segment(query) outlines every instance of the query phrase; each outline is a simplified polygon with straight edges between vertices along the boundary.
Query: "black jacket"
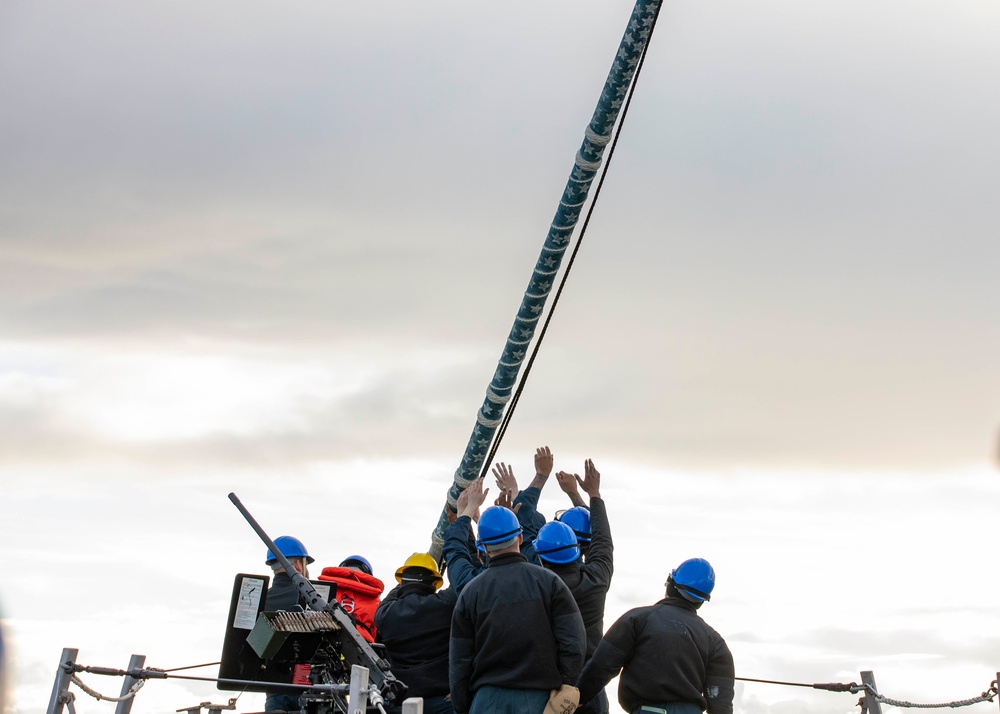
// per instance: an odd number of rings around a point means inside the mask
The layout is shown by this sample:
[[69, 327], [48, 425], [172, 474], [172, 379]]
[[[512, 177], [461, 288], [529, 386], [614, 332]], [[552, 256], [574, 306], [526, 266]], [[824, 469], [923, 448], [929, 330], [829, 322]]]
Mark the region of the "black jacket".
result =
[[692, 702], [712, 714], [732, 714], [735, 676], [733, 658], [723, 638], [700, 618], [691, 603], [679, 597], [669, 597], [651, 606], [637, 608], [627, 612], [608, 630], [593, 656], [584, 668], [577, 685], [581, 692], [581, 703], [589, 700], [620, 672], [618, 699], [625, 711], [633, 711], [641, 705], [660, 705], [678, 702]]
[[613, 543], [604, 499], [594, 498], [590, 503], [592, 538], [586, 563], [579, 559], [572, 563], [559, 565], [547, 563], [545, 567], [555, 572], [569, 588], [579, 608], [587, 632], [587, 660], [593, 655], [604, 633], [604, 614], [606, 598], [613, 574]]
[[408, 583], [392, 589], [381, 602], [375, 614], [377, 640], [385, 644], [392, 674], [408, 687], [407, 697], [427, 697], [440, 696], [448, 693], [448, 652], [451, 616], [458, 597], [453, 587], [437, 591], [430, 585], [419, 583]]
[[522, 554], [514, 552], [491, 558], [488, 569], [469, 583], [461, 593], [452, 618], [450, 650], [450, 680], [453, 705], [459, 714], [469, 711], [474, 693], [483, 686], [517, 689], [549, 691], [575, 682], [583, 664], [586, 646], [586, 635], [579, 610], [568, 588], [556, 575], [528, 562]]
[[265, 602], [265, 610], [268, 612], [297, 610], [297, 606], [305, 604], [291, 578], [287, 573], [282, 570], [275, 572], [271, 586], [268, 590]]
[[472, 529], [472, 520], [467, 516], [461, 516], [449, 525], [444, 534], [444, 541], [442, 549], [442, 557], [446, 564], [449, 581], [453, 584], [458, 583], [464, 584], [486, 569], [486, 564], [481, 561], [479, 553], [476, 549]]
[[379, 605], [375, 615], [377, 641], [384, 643], [393, 675], [407, 686], [407, 697], [426, 697], [443, 696], [449, 692], [449, 645], [452, 614], [460, 592], [474, 575], [467, 543], [468, 527], [456, 521], [445, 532], [443, 554], [448, 563], [449, 587], [437, 591], [430, 585], [419, 583], [401, 584], [389, 592]]

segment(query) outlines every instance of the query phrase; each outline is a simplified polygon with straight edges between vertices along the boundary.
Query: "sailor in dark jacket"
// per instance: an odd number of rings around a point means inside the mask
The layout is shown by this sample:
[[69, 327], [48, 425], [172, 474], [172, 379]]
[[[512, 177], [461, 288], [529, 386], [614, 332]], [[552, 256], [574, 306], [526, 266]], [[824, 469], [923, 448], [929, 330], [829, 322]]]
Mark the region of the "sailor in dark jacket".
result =
[[545, 565], [558, 575], [569, 587], [580, 609], [587, 631], [587, 659], [592, 656], [603, 635], [605, 601], [612, 579], [614, 568], [613, 554], [614, 548], [606, 506], [600, 494], [601, 476], [591, 459], [585, 461], [585, 476], [582, 480], [578, 475], [559, 472], [557, 476], [564, 491], [569, 492], [569, 487], [564, 485], [564, 477], [580, 487], [590, 498], [589, 506], [591, 529], [589, 550], [585, 562], [578, 559], [566, 565], [551, 562], [551, 556]]
[[[605, 504], [600, 495], [600, 474], [590, 459], [585, 462], [585, 479], [573, 474], [558, 473], [560, 484], [565, 492], [569, 487], [562, 483], [565, 477], [572, 480], [574, 492], [577, 485], [590, 496], [590, 517], [592, 529], [590, 549], [586, 563], [582, 559], [576, 533], [565, 523], [554, 521], [544, 524], [534, 542], [534, 548], [543, 566], [556, 574], [569, 588], [580, 610], [587, 634], [586, 661], [593, 655], [604, 633], [604, 614], [606, 598], [613, 574], [613, 543]], [[602, 689], [594, 698], [580, 709], [581, 714], [606, 714], [609, 710], [608, 698]]]
[[[449, 565], [449, 587], [440, 589], [443, 579], [432, 556], [426, 553], [413, 553], [395, 573], [398, 586], [389, 592], [380, 604], [375, 615], [377, 639], [384, 644], [393, 675], [407, 686], [407, 697], [421, 697], [425, 714], [454, 714], [449, 693], [449, 641], [452, 614], [460, 592], [474, 575], [464, 531], [453, 523], [445, 532], [443, 555]], [[480, 478], [464, 490], [458, 502], [459, 515], [471, 519], [486, 498]], [[397, 707], [386, 707], [392, 711], [400, 711]]]
[[[297, 610], [300, 606], [304, 606], [305, 602], [292, 580], [274, 554], [268, 549], [265, 564], [273, 568], [274, 574], [271, 585], [267, 592], [265, 608], [268, 612]], [[308, 565], [314, 562], [301, 541], [291, 536], [279, 536], [274, 542], [278, 549], [292, 565], [296, 571], [308, 579]]]
[[[274, 553], [268, 550], [265, 563], [273, 568], [274, 574], [271, 587], [268, 589], [265, 601], [265, 611], [269, 612], [301, 610], [305, 602], [289, 575], [284, 570]], [[314, 562], [301, 541], [291, 536], [280, 536], [273, 541], [279, 552], [287, 558], [297, 572], [308, 579], [308, 565]], [[300, 711], [299, 694], [290, 693], [286, 690], [272, 690], [266, 692], [264, 712], [279, 711]]]
[[571, 703], [563, 711], [571, 711], [579, 697], [574, 685], [583, 664], [586, 646], [586, 635], [579, 610], [568, 588], [557, 576], [528, 562], [520, 552], [521, 530], [516, 517], [509, 509], [495, 506], [484, 511], [479, 523], [479, 542], [485, 546], [490, 556], [489, 568], [465, 587], [459, 598], [452, 620], [450, 651], [450, 682], [454, 707], [459, 714], [541, 714], [549, 701]]
[[630, 610], [611, 626], [581, 675], [578, 684], [582, 702], [589, 700], [620, 672], [618, 699], [621, 706], [633, 714], [699, 714], [706, 710], [710, 714], [732, 714], [735, 676], [733, 658], [723, 638], [699, 617], [697, 610], [709, 598], [715, 582], [714, 571], [709, 563], [701, 559], [689, 559], [677, 567], [668, 578], [666, 598], [653, 605]]

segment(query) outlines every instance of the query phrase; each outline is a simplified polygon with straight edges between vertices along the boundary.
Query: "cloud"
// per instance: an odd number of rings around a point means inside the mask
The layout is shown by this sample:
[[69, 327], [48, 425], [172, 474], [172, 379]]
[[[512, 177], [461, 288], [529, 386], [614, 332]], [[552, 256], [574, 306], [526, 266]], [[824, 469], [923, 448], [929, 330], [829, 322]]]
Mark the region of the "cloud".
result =
[[913, 628], [884, 630], [880, 632], [861, 631], [849, 629], [822, 628], [799, 633], [788, 640], [791, 644], [816, 647], [828, 652], [852, 653], [856, 657], [864, 657], [874, 662], [889, 657], [935, 659], [946, 660], [952, 663], [965, 662], [987, 665], [995, 650], [999, 639], [984, 632], [979, 638], [963, 637], [961, 643], [937, 631]]
[[456, 460], [472, 429], [476, 398], [482, 399], [481, 380], [472, 355], [434, 350], [412, 353], [406, 366], [377, 349], [366, 355], [315, 352], [303, 361], [297, 350], [290, 353], [192, 351], [182, 352], [122, 351], [116, 354], [60, 350], [9, 351], [10, 363], [50, 363], [44, 374], [10, 370], [0, 380], [0, 421], [6, 424], [4, 458], [9, 463], [64, 463], [68, 461], [115, 459], [179, 464], [237, 464], [263, 460], [297, 464], [363, 455], [454, 452]]
[[[311, 353], [378, 347], [404, 365], [428, 349], [485, 355], [467, 411], [475, 414], [619, 37], [606, 31], [629, 7], [531, 7], [530, 24], [512, 9], [441, 5], [429, 12], [402, 5], [377, 20], [361, 9], [310, 3], [279, 11], [263, 3], [234, 13], [180, 4], [149, 11], [109, 1], [95, 11], [62, 7], [58, 18], [26, 4], [7, 8], [0, 72], [12, 98], [0, 112], [3, 202], [0, 206], [0, 317], [8, 337], [30, 344], [86, 344], [95, 349], [165, 351], [199, 342], [206, 359], [231, 359], [233, 352], [299, 348], [306, 373]], [[992, 308], [1000, 299], [991, 268], [1000, 258], [993, 234], [1000, 218], [988, 192], [998, 177], [991, 157], [1000, 106], [979, 88], [999, 62], [983, 6], [955, 8], [944, 17], [929, 3], [910, 11], [901, 30], [890, 6], [799, 6], [776, 1], [759, 10], [686, 6], [666, 9], [597, 212], [514, 427], [556, 438], [607, 439], [617, 451], [697, 467], [732, 464], [946, 467], [991, 458], [1000, 417], [993, 399], [1000, 343]], [[264, 430], [299, 444], [339, 407], [315, 406], [293, 430], [279, 420]], [[225, 431], [195, 438], [200, 453], [224, 453], [233, 436]], [[389, 376], [366, 395], [402, 403], [398, 378]], [[449, 395], [431, 413], [455, 409], [447, 382], [437, 383]], [[87, 449], [62, 427], [67, 450]], [[24, 444], [33, 419], [21, 410]], [[360, 444], [379, 440], [351, 429]]]

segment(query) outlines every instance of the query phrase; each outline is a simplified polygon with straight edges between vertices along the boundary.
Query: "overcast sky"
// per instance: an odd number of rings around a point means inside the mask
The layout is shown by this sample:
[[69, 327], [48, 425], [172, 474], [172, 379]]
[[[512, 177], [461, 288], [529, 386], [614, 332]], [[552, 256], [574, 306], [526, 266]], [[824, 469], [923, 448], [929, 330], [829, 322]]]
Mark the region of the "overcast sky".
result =
[[[44, 710], [61, 647], [76, 646], [89, 664], [120, 667], [139, 651], [156, 667], [217, 659], [233, 575], [261, 571], [261, 546], [225, 497], [235, 490], [276, 534], [296, 532], [330, 565], [351, 552], [368, 553], [385, 580], [411, 551], [425, 548], [632, 8], [626, 1], [466, 2], [8, 2], [0, 5], [0, 530], [9, 572], [0, 583], [6, 630], [17, 650], [12, 711], [34, 714]], [[976, 696], [1000, 670], [994, 528], [1000, 424], [1000, 242], [1000, 89], [1000, 5], [990, 1], [670, 2], [663, 9], [611, 169], [578, 259], [499, 456], [527, 483], [535, 446], [551, 445], [559, 468], [579, 471], [590, 456], [604, 471], [619, 558], [608, 618], [661, 596], [665, 572], [688, 556], [705, 555], [718, 565], [721, 590], [703, 615], [731, 640], [740, 676], [807, 681], [854, 680], [871, 668], [889, 696], [942, 701]], [[753, 714], [856, 712], [853, 697], [757, 686], [741, 687], [738, 710]], [[213, 692], [163, 682], [142, 692], [135, 714], [204, 702]], [[80, 694], [79, 714], [107, 709]], [[546, 492], [548, 514], [564, 502]]]

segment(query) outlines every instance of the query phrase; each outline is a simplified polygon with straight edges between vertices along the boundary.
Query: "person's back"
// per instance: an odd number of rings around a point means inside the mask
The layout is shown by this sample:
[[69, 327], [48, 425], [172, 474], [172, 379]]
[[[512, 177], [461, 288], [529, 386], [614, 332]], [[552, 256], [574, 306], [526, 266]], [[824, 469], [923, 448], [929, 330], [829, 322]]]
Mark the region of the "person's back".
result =
[[[709, 598], [714, 582], [714, 572], [705, 560], [693, 559], [683, 563], [672, 573], [667, 585], [667, 597], [653, 605], [630, 610], [610, 627], [593, 656], [584, 668], [578, 683], [582, 703], [592, 697], [620, 672], [618, 700], [627, 712], [666, 712], [670, 714], [697, 714], [706, 710], [711, 714], [732, 714], [735, 676], [733, 658], [723, 638], [698, 616], [697, 609]], [[699, 570], [707, 575], [695, 586], [686, 585], [685, 573]]]
[[[270, 566], [274, 572], [272, 583], [266, 594], [264, 610], [268, 612], [301, 610], [304, 602], [290, 575], [285, 572], [274, 553], [268, 550], [266, 555], [265, 564]], [[308, 565], [315, 562], [301, 541], [291, 536], [279, 536], [273, 543], [302, 577], [309, 578]], [[283, 690], [267, 690], [264, 712], [290, 711], [300, 711], [299, 695]]]
[[[704, 711], [710, 707], [704, 691], [703, 661], [724, 660], [728, 649], [720, 635], [702, 620], [689, 604], [679, 598], [666, 598], [651, 606], [636, 608], [626, 613], [620, 621], [628, 624], [626, 628], [641, 632], [631, 644], [634, 648], [631, 663], [623, 668], [619, 682], [619, 702], [628, 712], [645, 703], [660, 704], [686, 702], [699, 705], [697, 711]], [[608, 631], [609, 645], [622, 646], [617, 632]], [[721, 669], [717, 674], [725, 674]]]
[[[586, 636], [578, 608], [568, 588], [556, 575], [529, 563], [519, 551], [521, 529], [514, 514], [501, 506], [485, 510], [480, 522], [480, 539], [490, 554], [489, 567], [466, 586], [459, 598], [452, 621], [450, 649], [450, 674], [452, 698], [457, 713], [541, 714], [553, 691], [572, 687], [582, 666], [586, 645]], [[505, 524], [498, 528], [493, 525], [498, 519]]]
[[[394, 675], [407, 686], [407, 697], [423, 698], [425, 714], [450, 714], [454, 713], [449, 694], [449, 650], [451, 619], [459, 594], [474, 575], [465, 538], [453, 532], [454, 523], [445, 532], [443, 556], [452, 566], [449, 570], [449, 587], [441, 589], [443, 579], [433, 558], [427, 553], [413, 553], [396, 572], [397, 587], [390, 591], [380, 604], [375, 616], [377, 640], [383, 644]], [[468, 517], [477, 512], [485, 497], [481, 478], [465, 489], [459, 501], [459, 515]]]
[[429, 714], [450, 709], [429, 706], [429, 700], [446, 698], [448, 691], [448, 648], [451, 616], [459, 595], [454, 588], [449, 587], [439, 591], [441, 576], [431, 556], [425, 553], [414, 553], [397, 572], [396, 577], [400, 584], [389, 592], [379, 605], [375, 617], [378, 641], [384, 644], [393, 674], [407, 686], [407, 697], [419, 697], [425, 700], [425, 711]]

